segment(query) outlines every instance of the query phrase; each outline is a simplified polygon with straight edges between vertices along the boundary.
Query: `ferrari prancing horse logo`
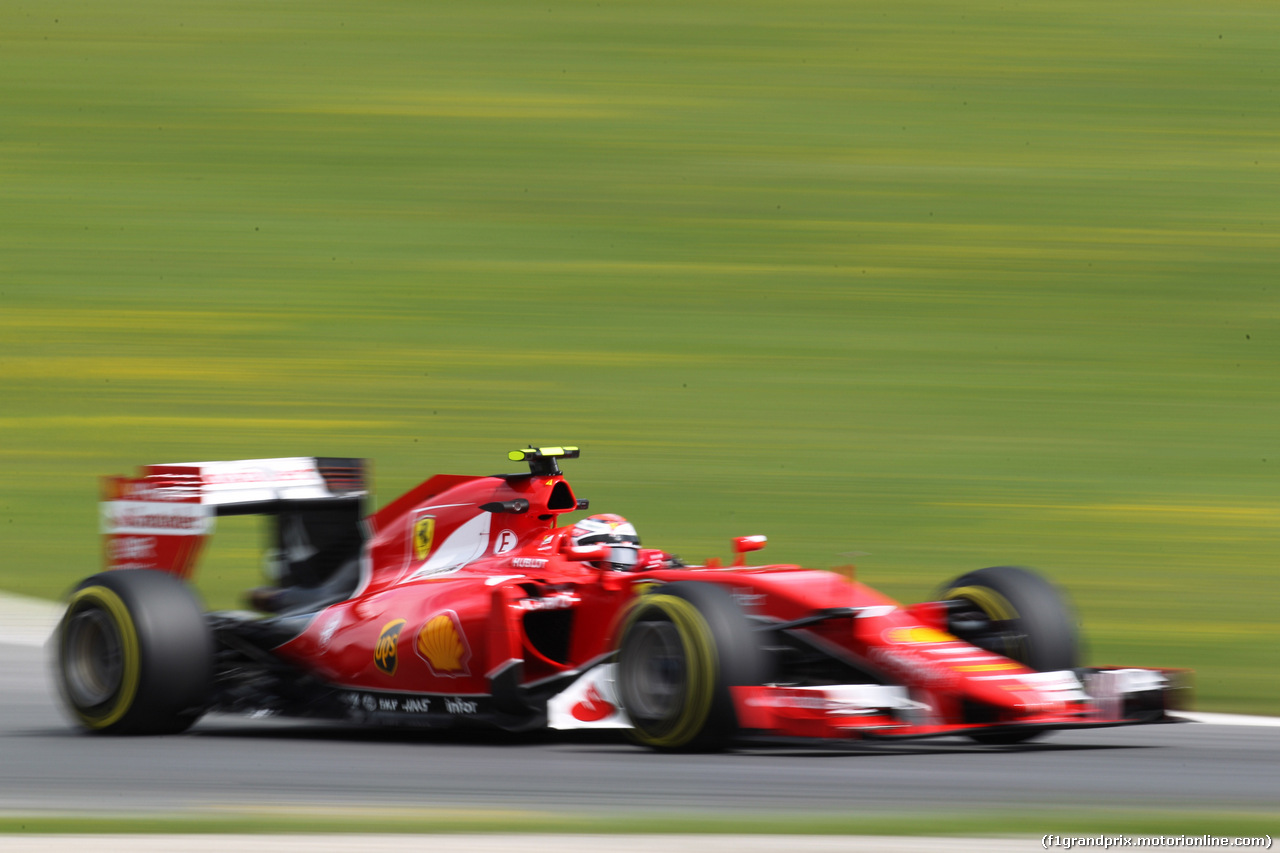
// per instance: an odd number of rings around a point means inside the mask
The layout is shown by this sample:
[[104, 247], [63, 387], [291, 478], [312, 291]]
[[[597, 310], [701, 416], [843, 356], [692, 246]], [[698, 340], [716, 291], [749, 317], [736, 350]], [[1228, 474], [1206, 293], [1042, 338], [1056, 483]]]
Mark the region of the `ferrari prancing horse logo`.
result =
[[417, 519], [414, 524], [412, 538], [414, 559], [418, 561], [425, 560], [429, 554], [433, 543], [435, 523], [435, 518], [431, 516], [424, 516]]

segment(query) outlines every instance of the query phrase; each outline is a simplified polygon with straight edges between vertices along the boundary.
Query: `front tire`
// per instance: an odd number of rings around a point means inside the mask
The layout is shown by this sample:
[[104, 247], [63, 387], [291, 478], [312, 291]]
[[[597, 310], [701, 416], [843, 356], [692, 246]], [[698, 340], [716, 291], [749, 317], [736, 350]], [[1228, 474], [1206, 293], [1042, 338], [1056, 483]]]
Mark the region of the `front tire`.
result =
[[729, 686], [762, 684], [765, 680], [765, 658], [756, 633], [724, 587], [699, 582], [678, 582], [663, 585], [640, 599], [625, 618], [620, 636], [618, 664], [619, 698], [633, 725], [632, 736], [638, 742], [659, 750], [713, 750], [723, 748], [738, 729]]
[[947, 584], [939, 595], [939, 600], [962, 602], [951, 610], [950, 630], [962, 639], [1011, 658], [1037, 671], [1056, 671], [1076, 668], [1079, 664], [1079, 640], [1075, 617], [1062, 594], [1044, 578], [1026, 569], [1012, 566], [1000, 566], [970, 572]]
[[[1043, 577], [1020, 567], [1002, 566], [981, 569], [961, 576], [943, 587], [937, 600], [953, 602], [949, 617], [949, 631], [961, 639], [1010, 658], [1036, 671], [1053, 671], [1073, 669], [1079, 666], [1080, 648], [1076, 619], [1064, 596]], [[1039, 729], [997, 732], [976, 732], [967, 736], [982, 744], [1013, 744], [1023, 742], [1042, 734]]]
[[91, 731], [116, 734], [163, 734], [183, 731], [204, 713], [212, 691], [214, 642], [202, 609], [188, 585], [171, 575], [151, 570], [119, 570], [88, 577], [72, 592], [66, 612], [57, 629], [57, 678], [64, 702], [78, 722]]

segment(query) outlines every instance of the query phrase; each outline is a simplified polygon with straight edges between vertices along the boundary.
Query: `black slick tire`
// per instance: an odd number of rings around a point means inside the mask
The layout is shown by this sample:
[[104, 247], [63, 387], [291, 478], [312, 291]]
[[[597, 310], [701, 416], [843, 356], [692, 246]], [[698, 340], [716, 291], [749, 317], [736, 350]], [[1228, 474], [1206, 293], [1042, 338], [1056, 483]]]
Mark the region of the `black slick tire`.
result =
[[678, 582], [662, 585], [640, 598], [626, 616], [620, 634], [617, 677], [620, 700], [633, 724], [632, 736], [637, 742], [662, 751], [710, 751], [724, 748], [738, 730], [729, 687], [762, 684], [766, 679], [766, 663], [759, 637], [725, 588], [713, 584], [694, 582]]
[[[979, 613], [990, 627], [990, 636], [996, 640], [993, 650], [1037, 671], [1069, 670], [1079, 666], [1080, 644], [1075, 615], [1063, 595], [1042, 576], [1021, 567], [999, 566], [977, 570], [961, 576], [943, 587], [938, 596], [938, 600], [963, 602], [963, 609]], [[1025, 741], [1042, 734], [1038, 729], [997, 732], [975, 732], [968, 737], [985, 744], [1011, 744]], [[980, 641], [981, 637], [967, 636], [957, 629], [953, 629], [963, 640]], [[962, 611], [957, 618], [965, 619]]]
[[89, 731], [114, 734], [166, 734], [184, 731], [204, 713], [212, 694], [214, 642], [202, 608], [188, 585], [171, 575], [151, 570], [120, 570], [98, 574], [81, 582], [71, 593], [67, 610], [57, 629], [55, 669], [61, 696], [74, 718]]

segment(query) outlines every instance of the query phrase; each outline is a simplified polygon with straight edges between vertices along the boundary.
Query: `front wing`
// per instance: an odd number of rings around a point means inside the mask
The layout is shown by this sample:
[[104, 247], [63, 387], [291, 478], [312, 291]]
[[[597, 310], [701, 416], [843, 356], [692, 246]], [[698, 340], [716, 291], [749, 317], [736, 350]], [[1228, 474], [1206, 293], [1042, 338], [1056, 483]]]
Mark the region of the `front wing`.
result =
[[[976, 721], [958, 721], [939, 717], [931, 704], [914, 699], [908, 689], [899, 685], [857, 684], [810, 686], [769, 685], [730, 687], [739, 724], [743, 729], [774, 736], [832, 739], [863, 738], [919, 738], [978, 733], [997, 734], [1125, 725], [1175, 721], [1166, 712], [1185, 707], [1190, 684], [1187, 671], [1110, 667], [1098, 667], [1031, 675], [1043, 702], [1033, 702], [1016, 718]], [[548, 702], [548, 725], [553, 729], [630, 728], [630, 722], [618, 701], [614, 679], [616, 664], [606, 664], [589, 670]]]

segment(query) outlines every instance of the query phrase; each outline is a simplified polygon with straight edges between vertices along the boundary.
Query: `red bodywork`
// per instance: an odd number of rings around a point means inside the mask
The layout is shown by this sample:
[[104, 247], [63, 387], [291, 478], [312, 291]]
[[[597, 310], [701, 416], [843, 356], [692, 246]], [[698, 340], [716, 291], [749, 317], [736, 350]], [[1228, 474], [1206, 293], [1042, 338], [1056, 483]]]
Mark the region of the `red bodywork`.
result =
[[[622, 617], [636, 597], [666, 582], [697, 581], [724, 586], [747, 616], [763, 622], [792, 623], [835, 608], [835, 615], [790, 629], [810, 645], [868, 675], [866, 684], [797, 686], [781, 683], [731, 688], [738, 722], [744, 729], [800, 737], [925, 736], [1012, 726], [1047, 728], [1125, 723], [1120, 702], [1032, 669], [947, 635], [945, 607], [934, 602], [905, 607], [842, 574], [787, 565], [657, 568], [632, 573], [597, 569], [589, 558], [599, 552], [575, 552], [559, 517], [581, 506], [559, 469], [549, 475], [436, 476], [366, 518], [358, 585], [349, 598], [307, 615], [294, 636], [273, 649], [274, 655], [334, 688], [353, 713], [399, 718], [435, 714], [482, 718], [512, 692], [547, 686], [544, 698], [579, 687], [571, 716], [586, 725], [623, 717], [588, 675], [616, 650]], [[206, 530], [193, 520], [193, 529], [156, 537], [154, 567], [185, 575]], [[137, 501], [159, 474], [171, 477], [183, 466], [155, 466], [138, 479], [112, 478], [107, 497]], [[764, 545], [760, 536], [735, 540], [739, 557]], [[198, 482], [182, 497], [173, 492], [167, 502], [200, 504]], [[662, 552], [644, 552], [641, 564], [666, 565]], [[119, 549], [120, 534], [110, 531], [109, 561]], [[1107, 683], [1108, 671], [1093, 671], [1099, 686]]]

